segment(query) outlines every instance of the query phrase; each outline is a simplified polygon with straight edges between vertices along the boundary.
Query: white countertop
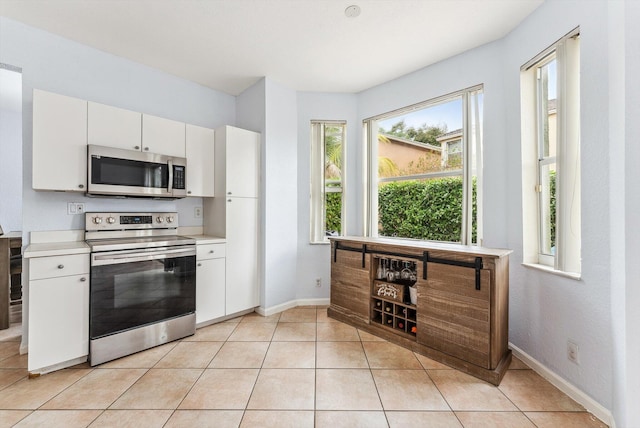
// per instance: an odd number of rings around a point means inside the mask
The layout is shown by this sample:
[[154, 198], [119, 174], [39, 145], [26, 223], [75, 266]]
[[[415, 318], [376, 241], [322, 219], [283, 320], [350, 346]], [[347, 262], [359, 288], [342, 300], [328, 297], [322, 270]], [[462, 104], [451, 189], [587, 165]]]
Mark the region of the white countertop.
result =
[[196, 240], [196, 245], [203, 244], [209, 244], [226, 243], [226, 238], [219, 237], [208, 235], [182, 235], [180, 236], [185, 236]]
[[434, 241], [426, 241], [405, 239], [382, 237], [340, 236], [342, 237], [330, 237], [329, 239], [333, 241], [348, 242], [353, 242], [361, 244], [381, 244], [399, 247], [410, 248], [422, 250], [440, 250], [449, 251], [472, 255], [494, 257], [503, 257], [512, 253], [512, 250], [463, 245], [455, 243], [449, 243]]
[[[54, 256], [78, 254], [90, 254], [90, 247], [83, 241], [73, 240], [68, 241], [52, 242], [44, 242], [32, 243], [28, 245], [23, 255], [24, 258], [28, 258]], [[226, 243], [226, 238], [202, 234], [194, 235], [184, 234], [184, 236], [195, 239], [196, 245], [203, 244], [211, 244]]]
[[23, 255], [24, 258], [55, 256], [78, 254], [90, 254], [90, 247], [83, 241], [69, 241], [67, 242], [56, 242], [38, 243], [30, 244], [26, 249]]

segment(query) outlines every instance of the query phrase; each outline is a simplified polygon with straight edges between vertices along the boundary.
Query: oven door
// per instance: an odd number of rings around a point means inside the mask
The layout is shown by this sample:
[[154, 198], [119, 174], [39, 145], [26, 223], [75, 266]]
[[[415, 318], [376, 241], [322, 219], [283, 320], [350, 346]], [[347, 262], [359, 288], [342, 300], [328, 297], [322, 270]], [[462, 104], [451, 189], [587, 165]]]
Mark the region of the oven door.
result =
[[196, 271], [195, 266], [195, 245], [92, 253], [91, 259], [90, 306], [90, 336], [92, 340], [195, 312]]

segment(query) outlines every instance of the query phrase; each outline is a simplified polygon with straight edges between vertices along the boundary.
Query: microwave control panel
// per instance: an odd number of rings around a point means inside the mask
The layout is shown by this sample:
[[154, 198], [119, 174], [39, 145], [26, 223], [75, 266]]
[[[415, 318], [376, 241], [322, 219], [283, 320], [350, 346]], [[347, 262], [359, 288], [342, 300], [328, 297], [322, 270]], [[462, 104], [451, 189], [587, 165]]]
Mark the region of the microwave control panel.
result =
[[176, 189], [186, 189], [185, 182], [186, 178], [185, 167], [183, 166], [174, 166], [173, 183], [173, 188]]

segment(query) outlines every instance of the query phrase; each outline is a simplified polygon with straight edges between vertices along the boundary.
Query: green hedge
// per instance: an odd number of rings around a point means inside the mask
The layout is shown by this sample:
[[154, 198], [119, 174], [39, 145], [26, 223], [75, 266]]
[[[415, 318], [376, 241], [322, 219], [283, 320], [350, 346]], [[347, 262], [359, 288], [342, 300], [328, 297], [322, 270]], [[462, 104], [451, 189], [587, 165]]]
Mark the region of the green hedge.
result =
[[[419, 181], [394, 182], [379, 186], [378, 201], [379, 235], [388, 236], [443, 241], [459, 242], [461, 237], [462, 209], [462, 178], [458, 177]], [[473, 240], [475, 241], [476, 231], [475, 180], [474, 183]]]
[[[458, 177], [419, 181], [393, 182], [379, 186], [378, 201], [379, 235], [387, 236], [444, 241], [459, 242], [461, 235], [462, 209], [462, 179]], [[328, 231], [340, 231], [341, 193], [326, 193], [326, 226]], [[473, 223], [472, 240], [476, 241], [476, 188], [474, 179], [473, 186]]]
[[335, 232], [340, 233], [341, 229], [341, 215], [342, 193], [335, 192], [325, 193], [326, 199], [326, 231]]

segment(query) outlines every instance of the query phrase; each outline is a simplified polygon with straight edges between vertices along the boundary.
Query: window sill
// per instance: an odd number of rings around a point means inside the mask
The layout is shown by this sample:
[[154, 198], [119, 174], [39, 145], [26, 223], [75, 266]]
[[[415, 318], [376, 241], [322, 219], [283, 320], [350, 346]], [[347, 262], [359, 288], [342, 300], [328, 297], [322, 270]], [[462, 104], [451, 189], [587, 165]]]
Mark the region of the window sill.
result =
[[325, 241], [327, 242], [311, 242], [308, 244], [313, 245], [329, 245], [332, 243], [329, 241]]
[[549, 273], [559, 276], [579, 281], [581, 278], [581, 274], [577, 273], [566, 272], [557, 270], [549, 266], [539, 264], [531, 263], [522, 263], [522, 266]]

